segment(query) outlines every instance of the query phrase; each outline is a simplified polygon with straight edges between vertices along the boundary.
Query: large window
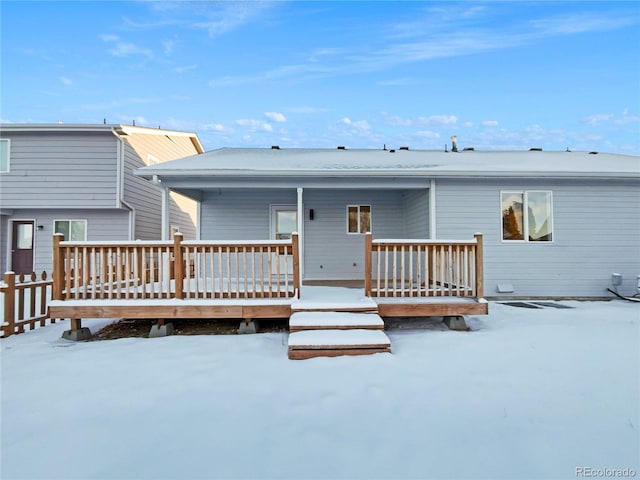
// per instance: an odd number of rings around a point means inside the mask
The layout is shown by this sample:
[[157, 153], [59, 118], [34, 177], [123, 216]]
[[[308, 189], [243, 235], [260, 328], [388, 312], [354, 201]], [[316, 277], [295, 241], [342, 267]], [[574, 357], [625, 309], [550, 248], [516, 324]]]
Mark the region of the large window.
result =
[[501, 192], [502, 228], [502, 241], [549, 242], [553, 241], [553, 218], [552, 195], [551, 191], [521, 191], [517, 192]]
[[9, 172], [10, 162], [10, 143], [9, 139], [0, 139], [0, 173]]
[[371, 231], [371, 205], [351, 205], [347, 207], [347, 232], [351, 234], [364, 234]]
[[60, 233], [64, 234], [64, 239], [70, 241], [85, 241], [87, 238], [87, 220], [54, 220], [54, 233]]

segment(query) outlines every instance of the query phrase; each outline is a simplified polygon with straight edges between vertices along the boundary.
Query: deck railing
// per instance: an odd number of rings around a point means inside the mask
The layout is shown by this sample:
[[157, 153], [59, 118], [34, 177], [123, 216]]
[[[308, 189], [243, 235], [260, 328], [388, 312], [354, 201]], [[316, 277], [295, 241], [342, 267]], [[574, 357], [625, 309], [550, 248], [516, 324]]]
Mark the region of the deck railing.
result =
[[176, 233], [173, 241], [97, 242], [65, 242], [63, 235], [54, 235], [54, 275], [53, 300], [124, 299], [266, 298], [293, 297], [298, 294], [300, 286], [299, 271], [298, 235], [294, 234], [290, 240], [248, 241], [229, 242], [183, 241], [181, 233]]
[[450, 296], [483, 298], [483, 246], [481, 234], [476, 234], [474, 239], [469, 241], [421, 240], [373, 240], [369, 232], [365, 240], [365, 291], [368, 296], [379, 297], [425, 297]]
[[5, 272], [4, 277], [4, 283], [0, 287], [0, 292], [3, 297], [3, 321], [0, 325], [0, 331], [5, 338], [14, 334], [23, 333], [27, 325], [31, 331], [38, 325], [42, 327], [46, 326], [46, 322], [55, 323], [55, 319], [50, 319], [48, 313], [48, 303], [51, 293], [52, 281], [44, 271], [39, 277], [34, 272], [30, 275], [17, 275], [13, 272]]

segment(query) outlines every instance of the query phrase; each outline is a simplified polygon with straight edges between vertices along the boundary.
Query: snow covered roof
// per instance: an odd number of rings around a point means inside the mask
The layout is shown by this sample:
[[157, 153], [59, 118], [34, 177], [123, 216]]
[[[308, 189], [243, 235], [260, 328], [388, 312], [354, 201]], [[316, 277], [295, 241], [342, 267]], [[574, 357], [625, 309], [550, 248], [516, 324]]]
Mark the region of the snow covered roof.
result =
[[390, 177], [415, 176], [432, 177], [591, 177], [640, 178], [640, 156], [591, 152], [533, 151], [470, 151], [450, 152], [427, 150], [321, 149], [298, 149], [223, 148], [139, 169], [136, 174], [148, 178], [157, 177], [232, 176], [236, 177], [291, 176], [302, 177], [311, 176], [370, 177], [377, 176]]

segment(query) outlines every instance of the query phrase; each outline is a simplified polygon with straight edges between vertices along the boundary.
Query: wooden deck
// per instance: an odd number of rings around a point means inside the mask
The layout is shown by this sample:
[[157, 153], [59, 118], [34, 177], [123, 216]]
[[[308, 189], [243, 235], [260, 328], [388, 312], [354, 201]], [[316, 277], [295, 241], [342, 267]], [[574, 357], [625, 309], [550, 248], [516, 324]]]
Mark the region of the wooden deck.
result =
[[374, 240], [366, 234], [364, 289], [346, 289], [357, 293], [358, 300], [346, 302], [339, 296], [335, 297], [338, 287], [321, 298], [308, 293], [310, 289], [327, 287], [301, 286], [298, 237], [295, 233], [290, 240], [271, 241], [183, 242], [179, 233], [172, 242], [64, 242], [60, 235], [54, 236], [54, 260], [53, 297], [49, 310], [51, 319], [72, 319], [72, 329], [81, 329], [81, 319], [94, 318], [160, 319], [189, 318], [234, 318], [248, 320], [258, 318], [289, 318], [298, 311], [335, 312], [370, 312], [385, 317], [438, 316], [488, 314], [488, 305], [482, 298], [482, 236], [470, 241]]

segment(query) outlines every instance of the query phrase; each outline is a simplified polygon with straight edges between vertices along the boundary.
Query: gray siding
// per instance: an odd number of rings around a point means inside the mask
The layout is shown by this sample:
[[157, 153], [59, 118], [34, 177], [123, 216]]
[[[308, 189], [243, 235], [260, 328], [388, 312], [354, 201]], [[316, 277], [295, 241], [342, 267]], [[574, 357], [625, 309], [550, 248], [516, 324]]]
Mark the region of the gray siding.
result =
[[53, 133], [39, 132], [3, 132], [1, 138], [10, 138], [10, 172], [0, 174], [0, 202], [3, 208], [72, 208], [80, 206], [91, 208], [115, 207], [117, 192], [117, 138], [110, 132], [57, 132]]
[[[156, 240], [162, 237], [161, 224], [162, 191], [149, 181], [133, 175], [133, 170], [149, 164], [149, 155], [162, 162], [192, 155], [198, 153], [189, 137], [145, 134], [134, 134], [125, 137], [124, 172], [124, 200], [135, 209], [135, 227], [134, 238], [144, 240]], [[170, 223], [179, 226], [186, 239], [195, 239], [197, 202], [172, 193], [170, 209]]]
[[[640, 272], [640, 183], [631, 181], [541, 181], [513, 180], [501, 180], [469, 181], [437, 180], [437, 238], [471, 238], [476, 231], [484, 233], [485, 255], [485, 293], [487, 297], [500, 296], [496, 290], [497, 283], [511, 283], [515, 290], [513, 296], [603, 297], [611, 295], [605, 290], [610, 284], [611, 274], [615, 272], [623, 275], [624, 282], [619, 291], [629, 294], [635, 293], [636, 277]], [[549, 190], [553, 192], [554, 230], [554, 241], [550, 243], [505, 243], [501, 241], [501, 223], [500, 190]]]
[[[428, 234], [428, 195], [425, 191], [373, 190], [305, 189], [303, 193], [304, 213], [304, 279], [362, 279], [364, 274], [364, 235], [347, 234], [346, 205], [372, 205], [372, 232], [375, 238], [426, 238]], [[269, 239], [270, 235], [270, 205], [296, 205], [297, 197], [296, 190], [224, 190], [207, 193], [202, 203], [201, 222], [201, 238], [211, 240]], [[314, 209], [314, 221], [309, 220], [309, 209]]]
[[405, 238], [414, 238], [425, 239], [429, 238], [429, 192], [426, 188], [425, 190], [413, 190], [405, 192], [403, 196], [403, 209], [405, 213], [405, 219], [406, 225], [405, 234]]
[[201, 238], [207, 240], [266, 240], [270, 238], [270, 204], [277, 204], [296, 205], [297, 195], [295, 189], [290, 190], [225, 190], [209, 192], [205, 195], [201, 209]]
[[10, 251], [8, 241], [11, 223], [7, 220], [35, 220], [35, 226], [42, 225], [42, 230], [35, 229], [34, 248], [34, 271], [39, 272], [44, 270], [52, 272], [52, 241], [54, 220], [87, 220], [87, 240], [96, 240], [103, 241], [128, 239], [129, 216], [127, 211], [114, 209], [94, 210], [66, 209], [46, 209], [36, 210], [26, 209], [24, 210], [17, 210], [9, 217], [2, 216], [2, 239], [0, 243], [2, 249], [2, 271], [7, 270], [10, 266]]
[[[404, 204], [402, 192], [390, 190], [371, 191], [367, 190], [304, 190], [305, 214], [305, 243], [304, 256], [305, 278], [310, 280], [321, 279], [364, 279], [364, 235], [347, 234], [347, 205], [371, 205], [372, 233], [374, 238], [397, 238], [406, 236]], [[309, 221], [309, 208], [314, 208], [314, 221]]]

